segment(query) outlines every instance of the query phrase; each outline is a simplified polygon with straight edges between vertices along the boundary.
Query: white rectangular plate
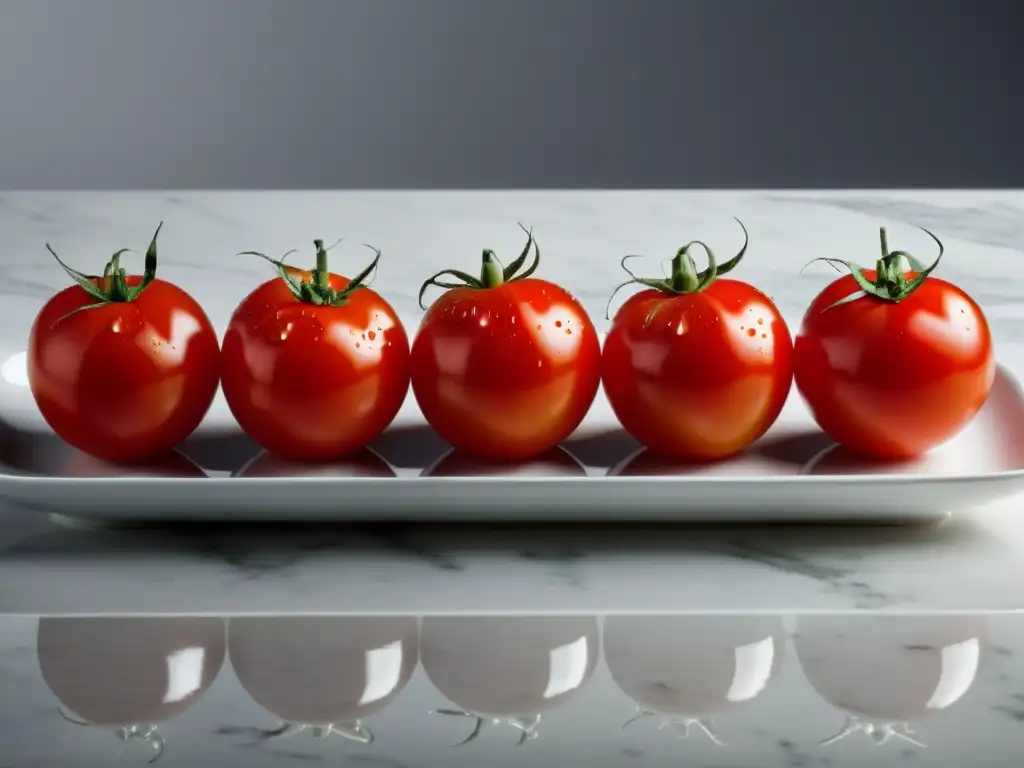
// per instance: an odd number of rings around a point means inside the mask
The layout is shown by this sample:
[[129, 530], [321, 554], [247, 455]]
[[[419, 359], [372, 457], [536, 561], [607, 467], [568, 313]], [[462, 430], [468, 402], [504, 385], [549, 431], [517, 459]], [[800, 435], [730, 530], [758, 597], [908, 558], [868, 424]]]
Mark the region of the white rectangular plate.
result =
[[989, 401], [971, 425], [955, 439], [918, 461], [896, 465], [874, 464], [848, 456], [817, 430], [795, 390], [774, 429], [741, 456], [712, 466], [684, 467], [659, 464], [619, 428], [601, 393], [580, 429], [559, 449], [540, 460], [513, 467], [487, 467], [456, 455], [423, 421], [410, 394], [396, 423], [361, 456], [343, 463], [315, 468], [285, 464], [264, 453], [237, 429], [220, 395], [203, 425], [172, 458], [157, 465], [127, 469], [105, 465], [68, 447], [45, 426], [26, 387], [23, 358], [6, 361], [0, 374], [0, 496], [32, 509], [106, 522], [443, 521], [513, 522], [530, 521], [826, 522], [929, 521], [1024, 490], [1024, 398], [1014, 377], [1001, 366]]

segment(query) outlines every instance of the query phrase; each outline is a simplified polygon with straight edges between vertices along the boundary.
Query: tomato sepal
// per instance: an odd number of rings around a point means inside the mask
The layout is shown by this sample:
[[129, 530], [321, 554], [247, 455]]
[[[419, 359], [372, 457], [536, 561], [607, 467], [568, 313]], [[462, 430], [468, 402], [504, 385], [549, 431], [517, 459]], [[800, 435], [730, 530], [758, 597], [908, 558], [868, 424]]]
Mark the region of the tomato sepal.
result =
[[689, 738], [692, 732], [691, 728], [700, 731], [716, 746], [727, 746], [718, 737], [710, 720], [705, 717], [689, 717], [667, 716], [638, 706], [635, 715], [620, 726], [624, 730], [638, 721], [655, 717], [660, 718], [661, 722], [659, 729], [672, 728], [681, 740]]
[[[927, 266], [908, 252], [900, 250], [889, 251], [886, 227], [881, 227], [880, 232], [881, 256], [876, 263], [874, 280], [867, 276], [865, 268], [853, 262], [831, 257], [821, 257], [811, 260], [804, 268], [814, 263], [823, 262], [829, 264], [838, 270], [837, 264], [843, 265], [854, 279], [860, 290], [843, 298], [824, 308], [823, 312], [844, 304], [867, 297], [871, 297], [884, 301], [895, 303], [905, 299], [917, 290], [938, 266], [944, 253], [944, 246], [937, 236], [925, 228], [920, 228], [935, 241], [940, 251], [933, 262]], [[903, 265], [905, 259], [915, 276], [908, 280]]]
[[541, 715], [534, 715], [530, 717], [490, 718], [472, 712], [456, 709], [440, 708], [432, 711], [433, 714], [451, 717], [459, 717], [471, 719], [475, 721], [474, 727], [470, 734], [461, 741], [452, 746], [457, 747], [465, 745], [476, 740], [482, 733], [485, 727], [489, 725], [496, 725], [506, 722], [521, 733], [515, 745], [519, 747], [529, 741], [536, 740], [539, 736], [538, 728], [541, 720]]
[[285, 261], [289, 255], [297, 252], [294, 248], [276, 259], [257, 251], [244, 251], [236, 254], [260, 257], [274, 266], [278, 274], [295, 298], [299, 301], [317, 306], [341, 307], [345, 305], [354, 292], [370, 286], [372, 279], [368, 280], [377, 268], [381, 254], [380, 250], [369, 244], [363, 244], [375, 253], [373, 260], [342, 289], [336, 290], [331, 285], [328, 258], [328, 252], [344, 240], [340, 239], [326, 249], [322, 240], [316, 238], [313, 243], [316, 250], [316, 266], [311, 272], [311, 279], [298, 279], [289, 272], [289, 267]]
[[293, 723], [282, 723], [278, 728], [262, 731], [259, 738], [264, 741], [293, 737], [309, 730], [316, 739], [327, 739], [330, 735], [336, 734], [347, 740], [368, 746], [377, 740], [373, 731], [366, 726], [358, 719], [349, 723], [332, 723], [324, 725], [309, 725]]
[[[114, 729], [115, 734], [119, 740], [126, 743], [131, 742], [140, 742], [156, 753], [146, 764], [153, 764], [158, 762], [163, 755], [167, 744], [164, 739], [158, 732], [158, 726], [151, 724], [147, 725], [133, 725]], [[59, 703], [56, 708], [59, 716], [68, 723], [76, 726], [88, 728], [96, 727], [90, 723], [69, 714]]]
[[79, 307], [57, 319], [52, 325], [55, 326], [67, 318], [80, 312], [97, 308], [113, 303], [124, 303], [136, 300], [155, 278], [157, 269], [157, 240], [164, 222], [160, 222], [146, 251], [142, 278], [137, 285], [129, 286], [127, 272], [121, 265], [121, 256], [134, 251], [125, 247], [115, 252], [106, 263], [102, 275], [89, 275], [74, 269], [64, 262], [48, 242], [45, 247], [69, 277], [92, 298], [97, 299], [93, 303]]
[[[671, 275], [663, 278], [646, 278], [638, 276], [627, 265], [630, 259], [641, 258], [640, 254], [628, 254], [621, 259], [620, 265], [630, 278], [616, 286], [609, 297], [606, 307], [606, 319], [610, 319], [610, 306], [616, 295], [625, 288], [634, 284], [661, 291], [669, 295], [678, 296], [698, 293], [707, 289], [717, 278], [730, 272], [741, 262], [749, 244], [749, 235], [740, 218], [734, 217], [744, 233], [744, 242], [737, 254], [724, 263], [719, 264], [711, 248], [704, 241], [694, 240], [679, 248], [671, 263], [672, 267]], [[702, 271], [698, 271], [695, 261], [690, 253], [694, 246], [699, 246], [707, 256], [708, 266]]]
[[[517, 224], [528, 236], [527, 243], [518, 257], [507, 266], [503, 266], [493, 250], [485, 249], [482, 254], [480, 278], [463, 271], [454, 269], [445, 269], [434, 274], [423, 283], [418, 295], [420, 309], [427, 310], [422, 300], [429, 287], [436, 287], [445, 291], [458, 288], [469, 288], [477, 290], [485, 290], [528, 278], [534, 274], [540, 263], [540, 253], [539, 246], [533, 236], [532, 229], [528, 229], [521, 222]], [[531, 247], [534, 251], [534, 257], [529, 267], [520, 273], [528, 258]], [[440, 279], [447, 276], [460, 282], [453, 282]]]

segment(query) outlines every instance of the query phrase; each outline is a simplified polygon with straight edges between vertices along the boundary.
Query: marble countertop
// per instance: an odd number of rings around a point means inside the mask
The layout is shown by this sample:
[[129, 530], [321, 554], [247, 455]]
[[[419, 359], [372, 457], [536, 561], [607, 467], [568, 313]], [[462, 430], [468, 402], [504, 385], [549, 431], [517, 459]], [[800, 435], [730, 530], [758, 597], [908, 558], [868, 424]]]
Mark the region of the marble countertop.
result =
[[[890, 609], [1001, 610], [1024, 608], [1024, 599], [1006, 586], [1024, 582], [1024, 497], [960, 513], [943, 525], [909, 528], [769, 528], [547, 527], [540, 529], [470, 527], [228, 529], [114, 531], [58, 526], [37, 512], [0, 506], [0, 612], [214, 612], [279, 611], [412, 612], [469, 610], [609, 613], [622, 610], [801, 610]], [[279, 254], [317, 238], [373, 243], [384, 251], [376, 287], [386, 294], [412, 329], [417, 323], [416, 291], [427, 274], [450, 265], [472, 269], [485, 246], [507, 257], [522, 246], [516, 220], [532, 225], [543, 249], [543, 274], [573, 290], [601, 327], [608, 293], [619, 279], [618, 259], [627, 252], [649, 253], [652, 270], [686, 239], [702, 238], [724, 255], [743, 242], [734, 215], [746, 223], [752, 239], [742, 276], [770, 294], [793, 326], [815, 291], [829, 279], [829, 268], [797, 276], [805, 262], [821, 254], [872, 263], [880, 224], [889, 227], [891, 244], [927, 259], [933, 246], [916, 225], [934, 230], [948, 247], [940, 273], [963, 286], [984, 306], [1003, 365], [1024, 374], [1024, 339], [1015, 330], [1024, 305], [1024, 192], [751, 192], [133, 193], [5, 193], [0, 196], [0, 360], [22, 350], [34, 313], [67, 279], [42, 247], [48, 241], [70, 263], [87, 269], [121, 246], [144, 248], [157, 222], [163, 220], [160, 275], [191, 290], [222, 328], [239, 297], [270, 273], [263, 262], [233, 255], [248, 248]], [[363, 250], [353, 245], [333, 252], [340, 269]]]
[[[1016, 764], [1024, 718], [1024, 679], [1018, 661], [1024, 650], [1024, 617], [1005, 615], [666, 615], [580, 616], [267, 617], [0, 617], [0, 754], [8, 767], [141, 765], [153, 759], [167, 768], [196, 765], [263, 766], [310, 763], [428, 768], [491, 765], [506, 768], [583, 764], [600, 768], [677, 765], [854, 768], [899, 765], [999, 767]], [[334, 727], [319, 739], [311, 729], [274, 739], [282, 725]], [[478, 738], [456, 747], [473, 732], [477, 716], [487, 716]]]

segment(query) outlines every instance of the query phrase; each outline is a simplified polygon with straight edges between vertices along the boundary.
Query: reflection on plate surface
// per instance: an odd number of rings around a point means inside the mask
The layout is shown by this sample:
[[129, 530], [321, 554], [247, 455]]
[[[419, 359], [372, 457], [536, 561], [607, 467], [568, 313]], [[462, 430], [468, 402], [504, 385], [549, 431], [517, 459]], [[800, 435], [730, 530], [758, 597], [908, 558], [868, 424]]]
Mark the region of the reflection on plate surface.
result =
[[424, 470], [422, 477], [457, 477], [461, 476], [476, 477], [574, 477], [587, 476], [584, 467], [565, 449], [558, 447], [528, 461], [512, 463], [488, 462], [456, 450], [449, 451], [438, 462]]
[[156, 752], [155, 761], [163, 752], [164, 740], [157, 732], [157, 725], [184, 712], [197, 703], [221, 671], [226, 652], [225, 623], [221, 618], [182, 617], [154, 618], [129, 617], [95, 618], [40, 618], [36, 644], [39, 667], [44, 681], [59, 701], [64, 718], [76, 724], [112, 730], [122, 741], [139, 741], [149, 744]]
[[140, 477], [189, 478], [202, 478], [207, 476], [201, 467], [179, 451], [172, 451], [160, 457], [137, 464], [113, 464], [96, 458], [77, 450], [73, 450], [67, 460], [60, 468], [59, 473], [63, 477], [94, 478]]
[[409, 683], [418, 661], [418, 622], [413, 617], [346, 617], [314, 616], [306, 617], [245, 617], [229, 621], [229, 652], [231, 664], [241, 685], [256, 702], [282, 722], [278, 729], [266, 732], [267, 737], [288, 736], [307, 730], [320, 737], [335, 733], [353, 741], [370, 744], [376, 737], [362, 721], [387, 707]]
[[848, 715], [846, 727], [824, 743], [837, 741], [854, 732], [863, 732], [880, 744], [894, 738], [920, 746], [909, 725], [933, 712], [945, 709], [958, 702], [972, 689], [987, 649], [987, 625], [983, 616], [913, 616], [859, 615], [855, 616], [809, 616], [798, 619], [794, 636], [796, 654], [808, 682], [823, 699]]
[[[26, 426], [34, 418], [15, 386], [0, 382], [0, 496], [34, 510], [101, 521], [382, 522], [434, 521], [483, 522], [561, 521], [618, 522], [627, 507], [634, 521], [725, 522], [936, 522], [958, 512], [1008, 497], [1024, 488], [1024, 403], [1014, 376], [1000, 366], [989, 400], [966, 430], [919, 463], [878, 468], [853, 460], [831, 446], [805, 413], [790, 413], [742, 455], [710, 466], [674, 466], [645, 452], [607, 416], [605, 405], [555, 452], [537, 463], [497, 468], [463, 460], [411, 411], [368, 447], [396, 473], [398, 482], [376, 482], [384, 466], [368, 459], [315, 469], [283, 466], [268, 458], [252, 460], [261, 450], [230, 425], [203, 424], [179, 449], [205, 473], [193, 477], [186, 468], [150, 472], [153, 483], [127, 482], [123, 473], [69, 464], [68, 448], [44, 428]], [[263, 482], [244, 482], [259, 475]]]
[[520, 732], [519, 743], [537, 738], [541, 715], [560, 706], [580, 691], [591, 679], [599, 658], [599, 633], [597, 620], [592, 617], [425, 617], [421, 626], [421, 651], [424, 670], [433, 684], [457, 709], [440, 708], [435, 711], [441, 714], [463, 717], [476, 724], [463, 743], [474, 740], [485, 725], [507, 723]]
[[385, 460], [369, 448], [364, 448], [341, 460], [317, 463], [304, 463], [287, 460], [265, 451], [255, 457], [233, 476], [240, 478], [267, 477], [340, 477], [394, 477], [395, 473]]

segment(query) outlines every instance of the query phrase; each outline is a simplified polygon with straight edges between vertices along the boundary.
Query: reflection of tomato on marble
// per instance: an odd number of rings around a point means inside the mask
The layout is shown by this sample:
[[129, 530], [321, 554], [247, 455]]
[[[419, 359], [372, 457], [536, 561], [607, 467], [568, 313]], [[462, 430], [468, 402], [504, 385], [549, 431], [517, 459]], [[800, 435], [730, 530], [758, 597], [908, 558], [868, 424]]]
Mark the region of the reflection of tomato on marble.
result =
[[140, 741], [150, 745], [160, 757], [165, 743], [156, 731], [158, 724], [176, 716], [193, 706], [212, 684], [223, 664], [226, 646], [224, 621], [218, 618], [196, 617], [144, 617], [43, 618], [38, 622], [37, 653], [43, 680], [61, 704], [61, 714], [72, 723], [111, 730], [123, 741]]
[[695, 727], [719, 744], [708, 717], [752, 701], [761, 694], [778, 673], [785, 645], [782, 623], [775, 617], [742, 616], [612, 616], [606, 618], [603, 633], [603, 653], [610, 672], [618, 687], [637, 704], [637, 715], [631, 722], [646, 717], [656, 717], [685, 739]]
[[421, 652], [424, 669], [433, 686], [458, 709], [437, 709], [436, 713], [467, 718], [475, 722], [474, 730], [462, 743], [474, 740], [486, 725], [505, 723], [520, 731], [519, 743], [536, 738], [542, 714], [563, 705], [591, 679], [599, 658], [599, 633], [597, 621], [592, 617], [502, 617], [426, 617], [421, 626]]
[[281, 727], [267, 736], [290, 736], [308, 729], [321, 738], [336, 733], [350, 740], [366, 743], [374, 741], [374, 734], [363, 723], [364, 719], [386, 708], [408, 684], [418, 662], [418, 623], [415, 617], [354, 617], [301, 616], [295, 617], [234, 617], [229, 624], [229, 656], [239, 682], [257, 704], [282, 721]]
[[952, 615], [948, 616], [841, 615], [833, 616], [806, 616], [799, 618], [794, 638], [797, 655], [807, 680], [822, 698], [847, 715], [846, 727], [824, 743], [832, 743], [860, 731], [880, 745], [894, 739], [919, 745], [909, 724], [934, 712], [948, 708], [962, 699], [976, 680], [986, 647], [988, 626], [983, 616]]

